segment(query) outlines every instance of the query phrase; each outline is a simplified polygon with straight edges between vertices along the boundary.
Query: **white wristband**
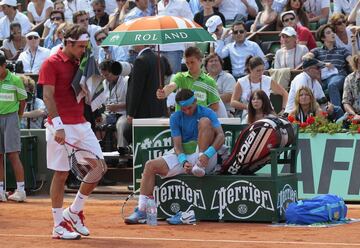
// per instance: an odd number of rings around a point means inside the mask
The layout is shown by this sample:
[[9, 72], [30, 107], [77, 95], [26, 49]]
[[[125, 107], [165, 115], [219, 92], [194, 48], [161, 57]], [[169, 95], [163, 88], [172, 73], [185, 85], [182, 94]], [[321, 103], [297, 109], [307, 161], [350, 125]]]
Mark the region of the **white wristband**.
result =
[[52, 123], [54, 127], [54, 128], [56, 131], [59, 130], [64, 129], [62, 120], [61, 119], [58, 115], [57, 117], [52, 118]]

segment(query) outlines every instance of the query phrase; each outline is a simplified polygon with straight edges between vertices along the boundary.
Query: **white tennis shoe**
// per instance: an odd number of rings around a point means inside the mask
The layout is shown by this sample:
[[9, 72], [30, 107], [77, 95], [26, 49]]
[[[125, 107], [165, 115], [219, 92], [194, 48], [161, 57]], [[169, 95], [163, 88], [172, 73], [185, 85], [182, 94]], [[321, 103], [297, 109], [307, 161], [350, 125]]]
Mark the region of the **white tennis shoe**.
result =
[[19, 202], [24, 202], [26, 199], [26, 192], [24, 191], [15, 190], [15, 192], [8, 197], [8, 200]]
[[88, 229], [84, 224], [84, 220], [85, 218], [82, 210], [78, 214], [71, 212], [70, 207], [67, 207], [63, 212], [63, 217], [73, 228], [76, 232], [84, 236], [86, 236], [90, 235], [90, 233]]
[[77, 240], [81, 238], [81, 235], [76, 232], [74, 232], [70, 226], [66, 221], [62, 221], [59, 225], [53, 228], [52, 238], [55, 239], [73, 240]]
[[7, 200], [7, 196], [6, 192], [2, 192], [1, 194], [0, 192], [0, 202], [6, 202]]

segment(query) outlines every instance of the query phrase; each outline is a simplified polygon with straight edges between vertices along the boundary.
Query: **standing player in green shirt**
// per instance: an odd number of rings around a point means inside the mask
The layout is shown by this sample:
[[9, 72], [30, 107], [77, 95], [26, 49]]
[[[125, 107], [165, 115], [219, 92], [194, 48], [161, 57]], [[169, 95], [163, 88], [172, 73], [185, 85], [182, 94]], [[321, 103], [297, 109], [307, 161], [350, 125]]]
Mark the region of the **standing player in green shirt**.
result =
[[4, 191], [4, 154], [7, 154], [13, 168], [17, 183], [17, 188], [14, 194], [10, 195], [7, 199], [19, 202], [25, 201], [26, 197], [24, 179], [24, 170], [19, 155], [21, 149], [20, 138], [20, 132], [19, 123], [25, 107], [27, 95], [23, 82], [18, 76], [16, 76], [6, 69], [6, 60], [4, 56], [0, 54], [0, 201], [7, 201], [6, 194]]
[[[171, 82], [162, 89], [157, 89], [157, 95], [158, 99], [164, 99], [172, 92], [177, 89], [189, 89], [194, 91], [195, 96], [199, 105], [211, 108], [215, 112], [217, 112], [219, 108], [219, 103], [220, 99], [215, 80], [211, 77], [206, 74], [201, 70], [202, 60], [202, 55], [199, 49], [195, 47], [190, 47], [185, 50], [185, 61], [188, 71], [186, 72], [180, 72], [176, 74], [173, 78]], [[179, 108], [177, 105], [177, 111]]]

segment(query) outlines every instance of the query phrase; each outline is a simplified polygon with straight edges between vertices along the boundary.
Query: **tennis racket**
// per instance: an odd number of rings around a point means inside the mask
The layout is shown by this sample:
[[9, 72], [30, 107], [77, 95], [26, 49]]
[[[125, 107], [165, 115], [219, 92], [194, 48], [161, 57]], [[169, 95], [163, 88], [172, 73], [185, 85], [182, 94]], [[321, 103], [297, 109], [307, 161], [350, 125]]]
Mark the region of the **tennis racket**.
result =
[[[69, 143], [65, 141], [64, 148], [68, 155], [68, 161], [71, 172], [75, 175], [77, 179], [85, 183], [93, 184], [99, 182], [103, 176], [106, 172], [106, 165], [103, 160], [99, 158], [96, 154], [86, 149], [81, 148]], [[50, 124], [46, 124], [45, 125], [54, 136], [55, 134], [55, 130]]]
[[133, 207], [127, 206], [128, 201], [133, 199], [139, 192], [140, 194], [140, 188], [136, 189], [138, 190], [132, 192], [131, 194], [127, 196], [121, 207], [121, 215], [123, 220], [125, 220], [125, 217], [129, 216], [133, 211], [134, 209]]

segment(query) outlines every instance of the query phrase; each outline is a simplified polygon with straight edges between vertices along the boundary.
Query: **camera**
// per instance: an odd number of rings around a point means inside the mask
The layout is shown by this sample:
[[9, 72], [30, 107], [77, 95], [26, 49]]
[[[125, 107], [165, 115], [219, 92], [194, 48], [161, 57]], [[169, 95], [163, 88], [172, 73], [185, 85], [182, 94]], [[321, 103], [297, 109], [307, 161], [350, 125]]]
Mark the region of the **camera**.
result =
[[24, 73], [23, 65], [22, 61], [10, 61], [12, 62], [7, 62], [6, 67], [9, 71], [15, 73], [13, 72], [18, 73]]

